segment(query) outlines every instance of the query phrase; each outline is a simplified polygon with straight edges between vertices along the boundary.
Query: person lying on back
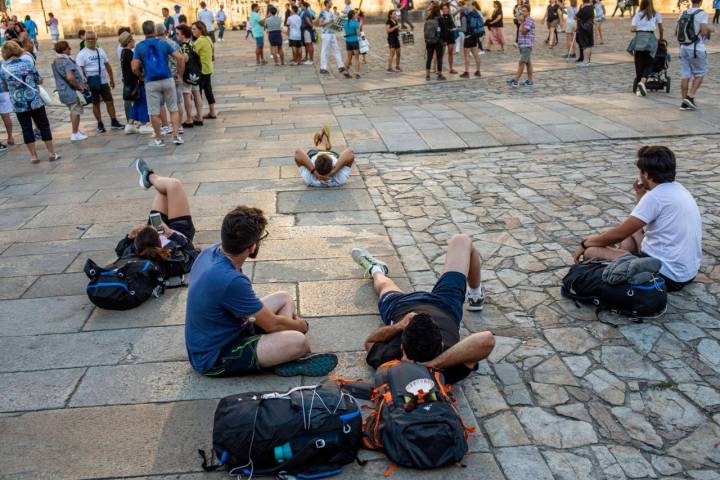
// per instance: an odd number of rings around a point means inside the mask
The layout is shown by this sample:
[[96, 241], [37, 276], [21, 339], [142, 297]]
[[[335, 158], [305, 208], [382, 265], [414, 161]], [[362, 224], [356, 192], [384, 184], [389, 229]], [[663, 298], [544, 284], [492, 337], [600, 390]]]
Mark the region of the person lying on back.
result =
[[309, 186], [316, 187], [334, 187], [343, 185], [348, 181], [354, 161], [354, 153], [349, 147], [339, 154], [331, 150], [330, 134], [328, 128], [324, 128], [314, 135], [314, 147], [306, 152], [300, 149], [295, 151], [295, 162], [305, 183]]
[[585, 259], [597, 258], [611, 261], [626, 253], [657, 258], [662, 264], [659, 275], [664, 278], [668, 292], [677, 291], [693, 281], [698, 273], [702, 257], [702, 223], [699, 209], [693, 196], [683, 185], [676, 181], [676, 159], [674, 153], [666, 146], [646, 146], [639, 149], [636, 165], [639, 170], [639, 178], [633, 183], [637, 204], [628, 217], [620, 224], [600, 234], [587, 237], [577, 247], [574, 258], [576, 262]]

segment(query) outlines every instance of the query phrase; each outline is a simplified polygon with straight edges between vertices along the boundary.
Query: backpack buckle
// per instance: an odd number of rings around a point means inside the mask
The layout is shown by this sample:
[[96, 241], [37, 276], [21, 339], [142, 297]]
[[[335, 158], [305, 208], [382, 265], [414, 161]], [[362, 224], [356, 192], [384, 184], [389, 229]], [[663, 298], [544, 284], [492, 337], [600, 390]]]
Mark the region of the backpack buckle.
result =
[[317, 449], [321, 449], [325, 447], [326, 445], [325, 439], [319, 438], [315, 440], [315, 445]]

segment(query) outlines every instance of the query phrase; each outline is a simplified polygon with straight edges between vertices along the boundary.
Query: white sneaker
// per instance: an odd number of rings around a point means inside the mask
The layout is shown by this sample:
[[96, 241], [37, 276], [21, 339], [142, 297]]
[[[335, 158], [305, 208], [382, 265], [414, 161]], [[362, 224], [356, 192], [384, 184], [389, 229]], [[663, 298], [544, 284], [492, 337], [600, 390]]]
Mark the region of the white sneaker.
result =
[[487, 53], [483, 50], [480, 50], [479, 53], [479, 55], [484, 55]]
[[313, 61], [309, 60], [307, 60], [301, 63], [304, 65], [312, 65], [314, 64]]
[[485, 299], [485, 292], [483, 287], [480, 287], [479, 295], [477, 294], [472, 295], [468, 292], [467, 296], [468, 306], [468, 311], [482, 311], [484, 307]]
[[75, 142], [82, 141], [88, 138], [88, 136], [78, 131], [77, 133], [73, 133], [70, 138], [71, 142]]
[[164, 147], [165, 145], [165, 143], [163, 139], [161, 138], [155, 138], [150, 141], [148, 145], [148, 146], [155, 147]]
[[137, 127], [137, 132], [140, 134], [154, 134], [154, 130], [151, 125], [147, 124], [143, 125], [141, 125], [138, 129]]
[[184, 128], [181, 126], [180, 126], [178, 131], [179, 135], [180, 135], [184, 134]]
[[173, 143], [176, 145], [180, 145], [184, 144], [184, 140], [179, 136], [175, 136], [173, 139]]
[[137, 127], [135, 125], [131, 124], [126, 124], [124, 128], [125, 135], [126, 134], [134, 134], [138, 133]]
[[160, 131], [161, 135], [166, 135], [172, 132], [172, 128], [168, 126], [161, 126]]

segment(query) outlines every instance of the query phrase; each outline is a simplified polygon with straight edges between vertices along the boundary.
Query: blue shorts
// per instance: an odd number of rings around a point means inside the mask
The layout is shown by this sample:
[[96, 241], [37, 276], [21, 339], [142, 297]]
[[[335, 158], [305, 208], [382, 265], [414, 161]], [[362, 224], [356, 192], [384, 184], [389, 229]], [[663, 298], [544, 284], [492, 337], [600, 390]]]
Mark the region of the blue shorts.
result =
[[264, 36], [257, 36], [259, 37], [255, 37], [256, 45], [256, 47], [263, 47], [264, 45]]
[[278, 30], [279, 31], [272, 31], [268, 32], [268, 36], [270, 45], [274, 47], [281, 47], [282, 45], [282, 32]]
[[467, 276], [459, 272], [451, 271], [443, 274], [430, 292], [421, 291], [409, 293], [397, 292], [388, 292], [379, 299], [378, 308], [383, 323], [389, 325], [392, 320], [396, 318], [395, 312], [406, 309], [413, 305], [420, 304], [432, 304], [452, 314], [459, 328], [462, 319], [467, 285]]
[[708, 55], [706, 51], [702, 51], [694, 52], [693, 48], [682, 48], [681, 46], [679, 55], [681, 71], [681, 78], [684, 80], [706, 76], [709, 71], [708, 60]]
[[359, 40], [357, 41], [346, 41], [346, 50], [349, 51], [359, 50]]

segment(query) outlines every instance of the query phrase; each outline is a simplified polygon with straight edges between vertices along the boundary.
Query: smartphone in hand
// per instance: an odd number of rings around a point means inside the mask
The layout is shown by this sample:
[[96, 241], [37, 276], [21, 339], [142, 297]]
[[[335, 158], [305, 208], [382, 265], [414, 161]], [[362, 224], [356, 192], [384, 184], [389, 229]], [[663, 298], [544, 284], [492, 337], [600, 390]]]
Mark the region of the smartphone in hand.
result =
[[150, 223], [158, 232], [162, 234], [164, 233], [164, 229], [162, 225], [162, 219], [160, 214], [158, 213], [152, 213], [149, 217]]

